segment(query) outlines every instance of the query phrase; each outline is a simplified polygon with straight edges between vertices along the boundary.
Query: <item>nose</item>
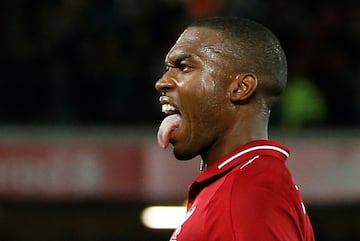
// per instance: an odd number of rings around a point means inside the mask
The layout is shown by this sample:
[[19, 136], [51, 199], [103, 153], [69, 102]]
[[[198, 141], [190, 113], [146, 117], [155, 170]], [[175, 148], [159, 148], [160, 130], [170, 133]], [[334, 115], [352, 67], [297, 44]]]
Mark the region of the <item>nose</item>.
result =
[[155, 89], [159, 92], [165, 92], [173, 88], [174, 88], [175, 84], [173, 80], [168, 76], [168, 73], [165, 73], [155, 84]]

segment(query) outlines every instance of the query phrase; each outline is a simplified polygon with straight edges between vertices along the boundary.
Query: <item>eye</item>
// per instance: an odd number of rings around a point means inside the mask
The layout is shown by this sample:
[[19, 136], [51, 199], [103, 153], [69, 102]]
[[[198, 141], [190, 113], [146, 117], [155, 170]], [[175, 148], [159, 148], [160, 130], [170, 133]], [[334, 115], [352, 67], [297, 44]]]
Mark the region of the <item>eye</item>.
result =
[[186, 64], [182, 63], [181, 64], [180, 63], [178, 67], [181, 71], [185, 71], [189, 68], [188, 67]]
[[187, 72], [191, 70], [189, 69], [193, 68], [188, 64], [185, 63], [181, 63], [176, 67], [183, 72]]
[[176, 69], [182, 72], [189, 72], [192, 68], [193, 67], [189, 64], [185, 62], [180, 61], [178, 62], [174, 63], [176, 64], [167, 63], [165, 67], [165, 73], [171, 70], [172, 69]]

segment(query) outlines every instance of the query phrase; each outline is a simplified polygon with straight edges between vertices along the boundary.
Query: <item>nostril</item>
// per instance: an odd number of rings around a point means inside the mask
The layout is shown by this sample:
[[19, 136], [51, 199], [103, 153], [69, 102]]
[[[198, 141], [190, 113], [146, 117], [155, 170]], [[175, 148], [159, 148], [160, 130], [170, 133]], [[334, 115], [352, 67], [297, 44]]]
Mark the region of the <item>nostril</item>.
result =
[[165, 96], [166, 92], [168, 92], [171, 88], [169, 86], [165, 86], [161, 88], [161, 94], [164, 94]]

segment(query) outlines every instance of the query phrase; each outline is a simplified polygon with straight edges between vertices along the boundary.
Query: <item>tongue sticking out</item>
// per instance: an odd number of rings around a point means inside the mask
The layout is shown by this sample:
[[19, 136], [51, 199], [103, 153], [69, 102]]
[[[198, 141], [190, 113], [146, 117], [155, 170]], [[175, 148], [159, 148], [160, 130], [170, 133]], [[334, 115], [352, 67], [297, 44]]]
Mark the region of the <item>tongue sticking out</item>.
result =
[[163, 148], [167, 148], [168, 145], [171, 137], [175, 130], [178, 129], [181, 124], [181, 119], [180, 115], [176, 114], [172, 114], [174, 115], [167, 116], [162, 122], [159, 128], [157, 137], [159, 145]]

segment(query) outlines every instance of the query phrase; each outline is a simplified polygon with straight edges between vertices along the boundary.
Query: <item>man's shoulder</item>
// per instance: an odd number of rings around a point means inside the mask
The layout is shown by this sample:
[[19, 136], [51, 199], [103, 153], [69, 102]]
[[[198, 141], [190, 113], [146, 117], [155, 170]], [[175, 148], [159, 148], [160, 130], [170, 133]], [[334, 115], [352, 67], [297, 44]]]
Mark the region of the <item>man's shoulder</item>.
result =
[[224, 181], [222, 186], [227, 188], [231, 187], [232, 191], [233, 190], [241, 189], [242, 192], [249, 190], [253, 192], [260, 191], [268, 191], [276, 189], [286, 188], [288, 186], [292, 188], [293, 181], [290, 172], [284, 162], [278, 159], [271, 156], [258, 156], [257, 158], [251, 161], [242, 163], [234, 168], [230, 171], [224, 176]]

